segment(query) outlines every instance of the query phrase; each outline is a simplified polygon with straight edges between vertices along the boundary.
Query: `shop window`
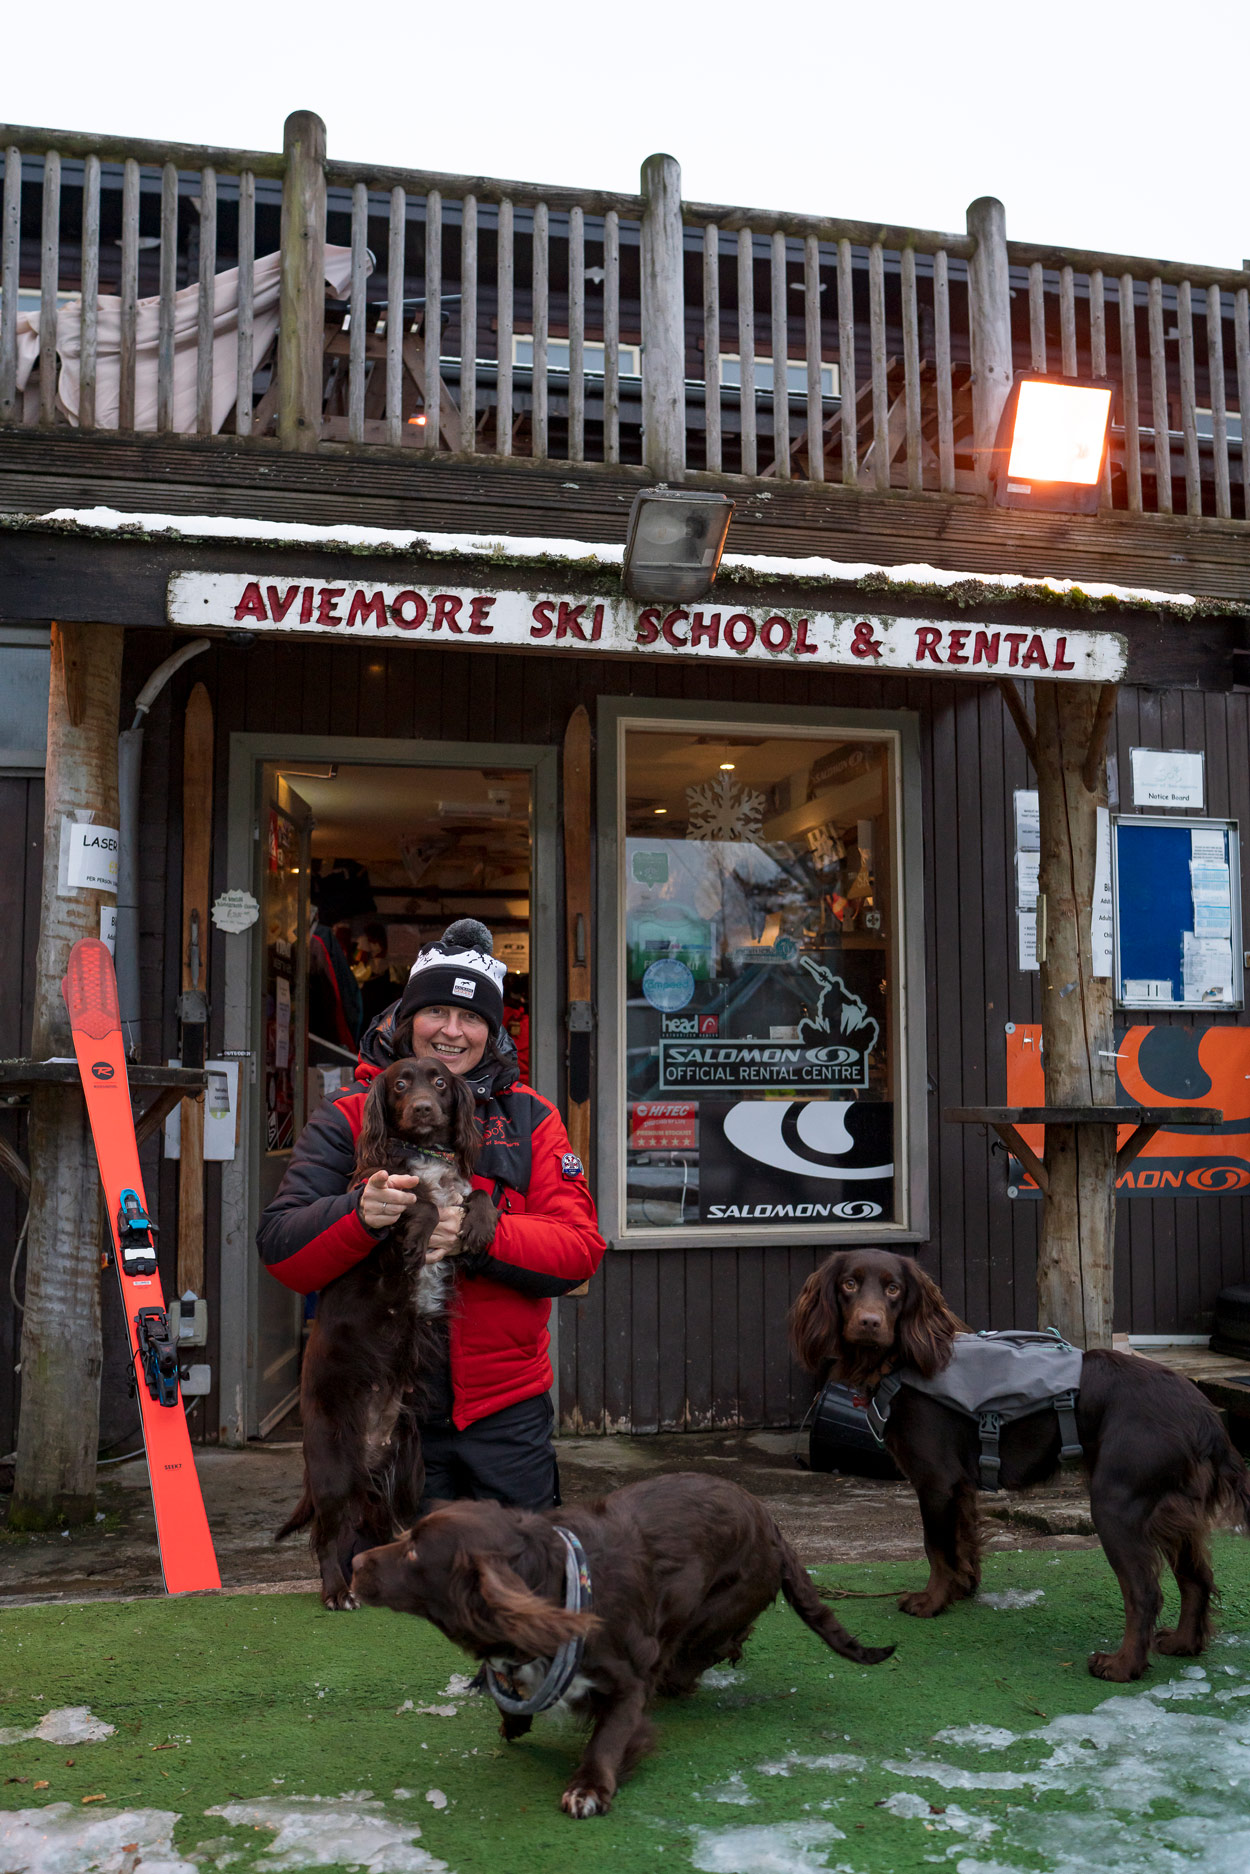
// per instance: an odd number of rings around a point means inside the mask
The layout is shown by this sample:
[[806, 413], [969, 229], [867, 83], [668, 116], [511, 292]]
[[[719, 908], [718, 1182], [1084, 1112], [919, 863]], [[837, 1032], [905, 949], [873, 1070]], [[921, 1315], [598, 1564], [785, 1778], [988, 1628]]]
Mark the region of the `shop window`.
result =
[[0, 773], [42, 773], [45, 765], [50, 663], [50, 640], [47, 628], [16, 626], [0, 626]]
[[888, 729], [842, 732], [626, 722], [620, 743], [619, 1098], [620, 1235], [678, 1231], [687, 1243], [701, 1232], [783, 1235], [788, 1240], [907, 1227], [900, 968], [906, 950], [901, 923], [900, 736]]

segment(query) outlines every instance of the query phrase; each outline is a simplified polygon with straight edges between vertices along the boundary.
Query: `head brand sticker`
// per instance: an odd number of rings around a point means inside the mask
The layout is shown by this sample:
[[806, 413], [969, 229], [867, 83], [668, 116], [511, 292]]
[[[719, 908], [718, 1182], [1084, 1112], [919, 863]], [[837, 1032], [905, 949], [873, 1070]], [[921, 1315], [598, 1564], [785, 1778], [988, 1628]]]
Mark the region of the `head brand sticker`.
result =
[[471, 999], [474, 997], [478, 985], [474, 979], [469, 977], [456, 977], [453, 984], [453, 994]]
[[566, 1179], [571, 1180], [583, 1177], [583, 1167], [580, 1159], [575, 1153], [566, 1153], [562, 1159], [562, 1176]]

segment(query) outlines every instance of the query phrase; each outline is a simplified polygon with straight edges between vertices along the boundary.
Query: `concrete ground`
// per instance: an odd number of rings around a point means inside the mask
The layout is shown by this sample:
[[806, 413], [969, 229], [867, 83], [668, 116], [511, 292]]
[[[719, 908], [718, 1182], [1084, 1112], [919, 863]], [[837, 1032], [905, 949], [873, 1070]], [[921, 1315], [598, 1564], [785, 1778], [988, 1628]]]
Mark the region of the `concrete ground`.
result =
[[[924, 1562], [920, 1521], [914, 1495], [907, 1484], [806, 1472], [795, 1462], [807, 1439], [793, 1432], [760, 1431], [564, 1439], [558, 1445], [564, 1500], [597, 1495], [661, 1471], [701, 1470], [729, 1476], [766, 1502], [805, 1563], [916, 1560], [919, 1586]], [[9, 1534], [0, 1526], [0, 1605], [158, 1594], [162, 1588], [144, 1459], [100, 1468], [97, 1518], [94, 1525], [43, 1536]], [[298, 1498], [302, 1471], [299, 1442], [277, 1441], [233, 1449], [200, 1446], [196, 1458], [224, 1586], [236, 1591], [315, 1587], [317, 1576], [302, 1536], [275, 1545], [272, 1536]], [[1064, 1476], [1035, 1492], [986, 1494], [981, 1500], [989, 1550], [1095, 1548], [1083, 1477]]]

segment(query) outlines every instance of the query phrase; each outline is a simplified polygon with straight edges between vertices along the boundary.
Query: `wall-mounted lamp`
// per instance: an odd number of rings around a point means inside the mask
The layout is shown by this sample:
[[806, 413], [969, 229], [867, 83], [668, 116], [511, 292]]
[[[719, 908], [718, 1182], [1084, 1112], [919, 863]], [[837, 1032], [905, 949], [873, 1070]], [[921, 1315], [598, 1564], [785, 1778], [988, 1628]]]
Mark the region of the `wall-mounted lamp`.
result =
[[701, 599], [711, 591], [721, 559], [735, 502], [723, 494], [667, 490], [639, 492], [631, 509], [622, 577], [627, 594], [636, 599], [685, 603]]
[[1112, 386], [1104, 380], [1082, 380], [1021, 372], [1016, 378], [1001, 417], [994, 452], [992, 475], [997, 506], [1090, 514], [1098, 510], [1100, 478], [1106, 454], [1112, 403]]

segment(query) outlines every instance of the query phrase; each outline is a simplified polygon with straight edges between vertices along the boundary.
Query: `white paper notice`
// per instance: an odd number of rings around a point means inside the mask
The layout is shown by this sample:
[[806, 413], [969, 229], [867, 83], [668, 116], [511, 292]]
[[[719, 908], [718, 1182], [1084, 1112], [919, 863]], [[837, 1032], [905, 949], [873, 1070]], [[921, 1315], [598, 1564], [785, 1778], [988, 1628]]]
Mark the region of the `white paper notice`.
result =
[[71, 823], [63, 821], [63, 827], [68, 836], [67, 884], [70, 890], [94, 889], [115, 892], [117, 888], [119, 839], [118, 830], [93, 823]]
[[1231, 941], [1231, 905], [1194, 902], [1194, 936], [1201, 938], [1223, 938]]
[[259, 914], [259, 903], [249, 891], [236, 888], [221, 893], [213, 905], [211, 915], [215, 927], [225, 932], [235, 934], [245, 931], [255, 923]]
[[1196, 867], [1223, 866], [1226, 862], [1225, 832], [1216, 828], [1191, 829], [1191, 864]]
[[1191, 894], [1194, 904], [1227, 905], [1231, 902], [1229, 869], [1226, 864], [1216, 865], [1200, 865], [1191, 861]]
[[1155, 750], [1135, 748], [1130, 750], [1133, 802], [1134, 806], [1188, 808], [1201, 811], [1205, 805], [1203, 753], [1183, 750]]
[[1014, 790], [1015, 840], [1017, 851], [1038, 850], [1040, 846], [1040, 829], [1039, 798], [1036, 790], [1018, 790]]
[[1036, 851], [1019, 851], [1016, 855], [1016, 876], [1018, 908], [1023, 911], [1035, 911], [1038, 897], [1040, 853]]
[[[208, 1060], [205, 1064], [208, 1082], [204, 1104], [203, 1154], [206, 1161], [231, 1161], [235, 1156], [237, 1136], [239, 1061]], [[182, 1107], [180, 1102], [165, 1121], [164, 1154], [167, 1159], [180, 1159], [181, 1131], [180, 1122]], [[176, 1060], [169, 1060], [170, 1067], [180, 1065]]]
[[1028, 972], [1037, 971], [1039, 967], [1037, 957], [1037, 911], [1019, 911], [1017, 915], [1018, 929], [1018, 966], [1021, 971]]
[[107, 946], [111, 955], [115, 955], [115, 942], [117, 918], [117, 909], [115, 905], [101, 905], [99, 916], [99, 937]]
[[275, 980], [275, 1048], [274, 1066], [279, 1070], [287, 1069], [290, 1064], [291, 996], [291, 985], [287, 978], [278, 976]]
[[1091, 911], [1091, 970], [1094, 978], [1110, 978], [1113, 972], [1113, 901], [1112, 892], [1110, 814], [1107, 808], [1097, 807], [1095, 875]]
[[1122, 1000], [1133, 1003], [1144, 1002], [1171, 1002], [1173, 998], [1171, 981], [1150, 979], [1124, 979]]
[[1226, 939], [1208, 939], [1186, 932], [1183, 936], [1183, 981], [1185, 1002], [1220, 1003], [1231, 1002], [1233, 998], [1233, 967], [1231, 942]]

